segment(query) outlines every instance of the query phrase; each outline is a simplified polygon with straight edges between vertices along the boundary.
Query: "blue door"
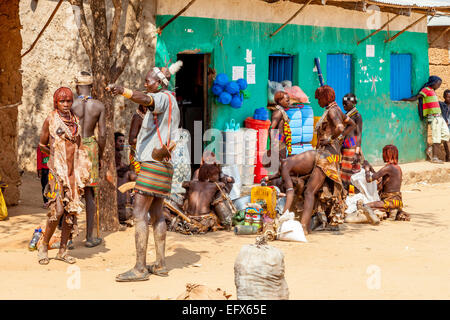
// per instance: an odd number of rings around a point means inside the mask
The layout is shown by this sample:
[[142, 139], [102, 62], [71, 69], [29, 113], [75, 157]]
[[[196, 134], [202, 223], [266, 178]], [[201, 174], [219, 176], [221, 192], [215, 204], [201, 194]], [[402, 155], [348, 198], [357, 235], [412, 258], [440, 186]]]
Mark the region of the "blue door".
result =
[[336, 101], [343, 111], [345, 112], [343, 108], [342, 101], [344, 95], [351, 92], [351, 71], [352, 67], [351, 62], [351, 55], [345, 54], [327, 54], [327, 85], [331, 86], [335, 91], [336, 97]]
[[411, 87], [411, 75], [412, 59], [410, 54], [391, 54], [390, 69], [390, 96], [392, 101], [398, 101], [404, 98], [408, 98], [412, 96]]

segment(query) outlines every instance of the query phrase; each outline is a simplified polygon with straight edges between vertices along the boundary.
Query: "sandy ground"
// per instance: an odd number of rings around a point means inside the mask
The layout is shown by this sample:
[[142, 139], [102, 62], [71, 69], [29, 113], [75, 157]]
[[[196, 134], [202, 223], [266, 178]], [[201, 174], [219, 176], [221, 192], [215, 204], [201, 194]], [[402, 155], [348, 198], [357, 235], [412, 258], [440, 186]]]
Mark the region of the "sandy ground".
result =
[[[412, 214], [412, 222], [398, 222], [384, 221], [380, 226], [344, 224], [340, 233], [316, 233], [308, 236], [309, 243], [299, 243], [275, 241], [270, 243], [285, 253], [286, 278], [292, 299], [450, 299], [450, 293], [450, 216], [447, 211], [450, 204], [450, 182], [437, 184], [419, 183], [409, 185], [403, 188], [406, 211]], [[48, 266], [42, 266], [37, 263], [37, 252], [28, 252], [27, 247], [35, 227], [45, 219], [46, 213], [41, 207], [40, 184], [36, 177], [25, 173], [21, 190], [22, 196], [21, 205], [9, 209], [10, 219], [0, 222], [0, 274], [1, 282], [0, 299], [162, 299], [175, 298], [184, 291], [186, 283], [204, 284], [212, 288], [220, 288], [233, 295], [230, 299], [236, 299], [233, 265], [242, 245], [254, 243], [254, 236], [236, 236], [230, 232], [218, 232], [200, 236], [186, 236], [169, 232], [166, 253], [170, 276], [166, 278], [151, 276], [149, 281], [134, 283], [118, 283], [113, 280], [116, 274], [128, 270], [135, 262], [134, 239], [134, 229], [103, 235], [105, 241], [101, 246], [89, 249], [83, 246], [84, 231], [75, 239], [75, 249], [70, 253], [78, 259], [75, 267], [53, 259]], [[152, 237], [150, 233], [148, 261], [154, 261]], [[84, 230], [84, 218], [81, 217], [79, 225]], [[57, 250], [50, 250], [50, 257], [54, 257]], [[76, 274], [80, 275], [78, 284], [74, 279]]]

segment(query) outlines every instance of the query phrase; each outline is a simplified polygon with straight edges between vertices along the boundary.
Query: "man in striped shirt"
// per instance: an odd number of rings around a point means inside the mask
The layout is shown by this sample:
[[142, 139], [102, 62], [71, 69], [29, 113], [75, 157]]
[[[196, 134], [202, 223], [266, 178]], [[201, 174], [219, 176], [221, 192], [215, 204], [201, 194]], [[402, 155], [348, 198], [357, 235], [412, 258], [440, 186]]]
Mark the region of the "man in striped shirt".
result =
[[450, 136], [449, 129], [447, 124], [442, 116], [441, 110], [438, 98], [435, 91], [442, 85], [442, 79], [436, 76], [430, 76], [428, 81], [422, 88], [416, 96], [402, 100], [405, 101], [414, 101], [419, 100], [419, 111], [421, 118], [426, 116], [428, 124], [428, 132], [431, 132], [432, 153], [431, 162], [436, 163], [443, 163], [437, 156], [441, 142], [443, 143], [446, 155], [446, 161], [450, 161]]

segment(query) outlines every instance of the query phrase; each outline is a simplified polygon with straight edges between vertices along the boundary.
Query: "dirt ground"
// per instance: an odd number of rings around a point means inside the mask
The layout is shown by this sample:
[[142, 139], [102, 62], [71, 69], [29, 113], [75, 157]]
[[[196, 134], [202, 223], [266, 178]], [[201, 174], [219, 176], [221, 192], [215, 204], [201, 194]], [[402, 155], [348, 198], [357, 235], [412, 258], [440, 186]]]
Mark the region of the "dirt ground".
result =
[[[345, 224], [338, 234], [330, 232], [311, 234], [308, 238], [309, 243], [300, 243], [276, 241], [269, 243], [285, 253], [286, 278], [292, 299], [450, 299], [450, 256], [448, 246], [450, 242], [450, 217], [448, 213], [450, 188], [450, 182], [447, 178], [445, 183], [434, 184], [425, 182], [410, 184], [403, 188], [405, 210], [412, 215], [412, 222], [398, 222], [384, 221], [380, 226]], [[82, 216], [79, 223], [82, 232], [75, 240], [75, 249], [70, 252], [78, 260], [75, 266], [79, 267], [80, 287], [74, 286], [73, 277], [74, 267], [59, 261], [51, 260], [49, 265], [43, 267], [37, 263], [37, 252], [28, 252], [27, 247], [35, 227], [45, 219], [46, 212], [41, 207], [40, 184], [35, 175], [25, 173], [21, 189], [22, 198], [20, 206], [9, 208], [10, 219], [0, 222], [0, 270], [1, 282], [0, 299], [174, 299], [184, 291], [186, 283], [204, 284], [212, 288], [220, 288], [233, 295], [230, 299], [236, 299], [233, 265], [242, 245], [254, 243], [254, 236], [236, 236], [232, 233], [222, 231], [200, 236], [185, 236], [170, 232], [168, 234], [166, 253], [170, 275], [167, 279], [152, 275], [148, 281], [135, 283], [118, 283], [114, 281], [116, 274], [127, 270], [134, 265], [135, 258], [134, 239], [134, 229], [103, 235], [105, 241], [101, 246], [89, 249], [83, 246], [85, 220]], [[153, 238], [150, 233], [148, 262], [154, 261]], [[50, 257], [54, 257], [57, 250], [50, 250]]]

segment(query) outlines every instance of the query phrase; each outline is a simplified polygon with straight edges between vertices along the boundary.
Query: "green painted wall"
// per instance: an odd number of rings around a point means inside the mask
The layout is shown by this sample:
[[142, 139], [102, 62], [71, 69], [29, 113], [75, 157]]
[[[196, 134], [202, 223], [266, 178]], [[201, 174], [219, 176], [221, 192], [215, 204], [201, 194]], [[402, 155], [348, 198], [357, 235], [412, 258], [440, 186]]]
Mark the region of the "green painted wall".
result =
[[[284, 53], [296, 55], [294, 75], [295, 84], [299, 85], [309, 97], [316, 116], [320, 116], [323, 112], [314, 98], [314, 93], [319, 84], [316, 72], [313, 72], [315, 56], [320, 58], [322, 71], [326, 82], [327, 54], [344, 53], [352, 55], [353, 67], [352, 89], [359, 99], [358, 107], [363, 117], [363, 151], [367, 159], [373, 163], [382, 163], [382, 147], [387, 144], [395, 144], [399, 149], [400, 162], [410, 162], [425, 159], [425, 128], [417, 113], [417, 104], [405, 102], [394, 102], [390, 100], [390, 53], [408, 53], [412, 55], [413, 66], [412, 75], [412, 89], [416, 93], [429, 76], [427, 33], [406, 32], [390, 43], [383, 43], [387, 33], [382, 31], [357, 47], [356, 42], [372, 31], [359, 29], [288, 25], [271, 39], [269, 34], [278, 28], [278, 24], [185, 17], [180, 17], [166, 27], [157, 42], [156, 65], [164, 65], [169, 59], [176, 60], [176, 54], [184, 50], [200, 49], [200, 53], [211, 53], [211, 65], [218, 73], [225, 72], [231, 77], [233, 65], [243, 66], [247, 64], [245, 60], [246, 49], [253, 50], [253, 61], [256, 65], [256, 84], [249, 85], [250, 99], [245, 100], [242, 109], [234, 109], [229, 106], [215, 104], [214, 99], [210, 99], [212, 127], [223, 130], [225, 124], [231, 117], [243, 124], [244, 119], [253, 115], [254, 109], [267, 106], [268, 55], [274, 53]], [[375, 44], [375, 57], [366, 58], [366, 44]], [[162, 25], [171, 16], [157, 16], [157, 26]], [[371, 78], [376, 76], [379, 81], [374, 83]]]

